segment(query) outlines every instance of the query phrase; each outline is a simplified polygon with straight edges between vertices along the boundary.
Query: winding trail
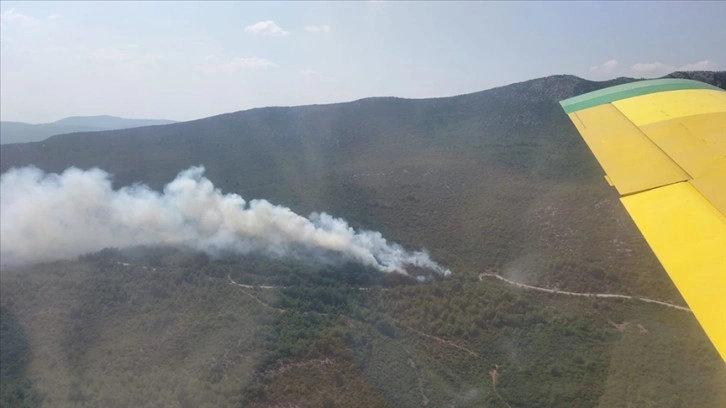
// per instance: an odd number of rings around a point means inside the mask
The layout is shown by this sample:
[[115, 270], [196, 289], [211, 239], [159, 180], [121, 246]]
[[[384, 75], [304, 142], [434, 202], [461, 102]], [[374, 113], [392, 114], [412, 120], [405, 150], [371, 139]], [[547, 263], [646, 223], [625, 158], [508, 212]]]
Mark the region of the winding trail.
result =
[[399, 322], [401, 326], [419, 335], [436, 341], [450, 346], [465, 352], [472, 356], [479, 357], [479, 354], [469, 349], [455, 343], [449, 340], [443, 339], [439, 337], [422, 332]]
[[410, 350], [406, 347], [406, 353], [408, 357], [408, 361], [409, 365], [413, 370], [416, 376], [419, 393], [422, 399], [421, 406], [426, 407], [429, 403], [429, 398], [426, 396], [425, 391], [426, 389], [423, 382], [419, 368], [416, 365]]
[[286, 309], [278, 308], [271, 305], [263, 301], [259, 298], [253, 294], [244, 289], [254, 289], [258, 288], [267, 289], [272, 289], [277, 288], [272, 286], [256, 286], [240, 284], [233, 280], [229, 274], [228, 276], [229, 284], [239, 287], [241, 292], [246, 295], [252, 298], [256, 301], [263, 306], [277, 311], [282, 313], [286, 313]]
[[[262, 285], [257, 285], [241, 284], [235, 281], [231, 278], [231, 274], [228, 274], [227, 278], [228, 278], [229, 283], [245, 289], [264, 289], [268, 290], [277, 289], [284, 289], [288, 286]], [[391, 288], [371, 287], [358, 287], [357, 289], [361, 291], [371, 291], [375, 290], [382, 291], [387, 291]]]
[[492, 387], [495, 394], [508, 408], [512, 408], [510, 404], [505, 400], [503, 398], [497, 389], [497, 382], [499, 365], [498, 364], [494, 364], [493, 368], [489, 371], [489, 373], [491, 380]]
[[505, 278], [499, 274], [491, 273], [481, 273], [478, 277], [480, 282], [485, 277], [492, 277], [511, 285], [526, 289], [555, 294], [582, 297], [608, 298], [636, 300], [647, 303], [651, 303], [676, 309], [687, 312], [692, 312], [689, 308], [670, 303], [652, 299], [634, 296], [618, 294], [596, 293], [586, 293], [565, 291], [556, 289], [552, 289], [534, 286], [521, 283]]

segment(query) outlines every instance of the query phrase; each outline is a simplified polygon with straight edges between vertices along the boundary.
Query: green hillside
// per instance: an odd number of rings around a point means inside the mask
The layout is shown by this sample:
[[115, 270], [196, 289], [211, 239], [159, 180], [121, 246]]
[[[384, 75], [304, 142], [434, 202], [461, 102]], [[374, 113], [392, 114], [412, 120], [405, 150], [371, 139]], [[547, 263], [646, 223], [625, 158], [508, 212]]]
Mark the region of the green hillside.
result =
[[[3, 349], [11, 348], [12, 382], [3, 381], [3, 406], [19, 400], [51, 406], [250, 406], [254, 407], [445, 406], [533, 407], [720, 406], [726, 404], [726, 368], [690, 312], [631, 300], [581, 298], [524, 290], [480, 273], [496, 273], [520, 283], [579, 292], [615, 293], [685, 304], [605, 180], [600, 168], [558, 104], [561, 99], [634, 79], [593, 82], [570, 76], [553, 76], [461, 96], [432, 99], [373, 98], [342, 104], [256, 109], [171, 125], [56, 136], [41, 143], [7, 145], [0, 150], [0, 170], [31, 164], [55, 173], [73, 165], [83, 168], [98, 166], [113, 174], [116, 187], [142, 181], [158, 189], [189, 165], [205, 165], [207, 177], [224, 192], [237, 192], [247, 199], [264, 198], [303, 214], [321, 210], [346, 219], [355, 227], [380, 231], [388, 238], [412, 249], [426, 247], [435, 259], [453, 271], [452, 277], [421, 284], [400, 275], [384, 275], [357, 265], [318, 265], [253, 256], [213, 259], [195, 252], [164, 248], [109, 249], [82, 258], [2, 271]], [[726, 73], [673, 73], [723, 86]], [[229, 282], [270, 287], [249, 289]]]

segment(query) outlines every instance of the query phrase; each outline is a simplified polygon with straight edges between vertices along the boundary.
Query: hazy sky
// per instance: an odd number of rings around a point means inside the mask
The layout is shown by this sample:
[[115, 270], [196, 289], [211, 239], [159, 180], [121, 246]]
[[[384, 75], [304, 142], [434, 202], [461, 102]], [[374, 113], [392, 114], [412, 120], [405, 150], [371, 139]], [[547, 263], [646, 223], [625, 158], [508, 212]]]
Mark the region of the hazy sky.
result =
[[67, 116], [105, 114], [128, 117], [186, 120], [261, 106], [327, 103], [373, 96], [430, 97], [466, 93], [553, 74], [572, 74], [590, 79], [605, 79], [619, 76], [656, 77], [677, 69], [726, 69], [726, 2], [697, 3], [659, 2], [530, 2], [514, 3], [440, 2], [259, 3], [211, 2], [1, 2], [0, 118], [33, 123], [53, 121]]

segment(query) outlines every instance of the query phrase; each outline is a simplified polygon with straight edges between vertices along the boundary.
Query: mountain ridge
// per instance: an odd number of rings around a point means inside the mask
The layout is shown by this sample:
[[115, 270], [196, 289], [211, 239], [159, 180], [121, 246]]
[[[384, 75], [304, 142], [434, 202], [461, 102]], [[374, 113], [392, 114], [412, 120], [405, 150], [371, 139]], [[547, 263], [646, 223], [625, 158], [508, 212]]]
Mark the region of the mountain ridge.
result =
[[96, 115], [92, 116], [71, 116], [52, 122], [36, 124], [14, 121], [0, 121], [0, 144], [24, 143], [41, 141], [51, 136], [68, 133], [100, 131], [147, 126], [162, 125], [176, 123], [176, 121], [161, 119], [135, 119], [106, 115]]
[[[529, 96], [542, 97], [540, 92], [547, 86], [556, 85], [563, 80], [572, 81], [564, 89], [558, 88], [551, 92], [548, 97], [542, 99], [557, 102], [568, 97], [602, 88], [640, 80], [644, 78], [621, 77], [600, 81], [590, 80], [567, 74], [558, 74], [514, 83], [478, 91], [450, 96], [426, 98], [409, 98], [393, 96], [375, 96], [362, 98], [351, 101], [317, 104], [282, 106], [267, 106], [222, 113], [202, 118], [182, 122], [159, 119], [128, 119], [134, 121], [155, 122], [132, 127], [137, 127], [156, 125], [167, 125], [181, 123], [194, 123], [231, 115], [280, 109], [302, 109], [329, 108], [350, 105], [363, 105], [376, 102], [390, 102], [394, 101], [415, 102], [428, 101], [434, 103], [460, 98], [464, 100], [476, 97], [485, 93], [496, 95], [503, 90], [509, 90], [517, 92], [530, 92]], [[661, 78], [685, 78], [705, 81], [723, 89], [726, 88], [726, 71], [676, 71]], [[97, 115], [95, 116], [72, 116], [45, 124], [30, 125], [31, 126], [43, 126], [53, 124], [66, 124], [74, 119], [89, 119], [96, 118], [127, 119], [109, 115]], [[49, 136], [58, 136], [76, 133], [99, 132], [125, 129], [133, 126], [125, 126], [116, 128], [92, 129], [64, 132]], [[8, 123], [29, 125], [22, 122], [2, 121]], [[28, 143], [36, 142], [42, 140], [35, 140]]]

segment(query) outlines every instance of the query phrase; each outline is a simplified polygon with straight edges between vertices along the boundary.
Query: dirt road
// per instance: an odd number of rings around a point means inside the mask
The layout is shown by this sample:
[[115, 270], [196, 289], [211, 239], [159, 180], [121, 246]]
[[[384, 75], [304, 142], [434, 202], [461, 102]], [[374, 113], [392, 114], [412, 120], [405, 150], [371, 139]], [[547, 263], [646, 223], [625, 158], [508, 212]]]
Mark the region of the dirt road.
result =
[[526, 289], [549, 293], [572, 296], [583, 297], [629, 299], [636, 300], [648, 303], [652, 303], [688, 312], [692, 311], [688, 308], [670, 303], [647, 298], [627, 295], [602, 293], [589, 293], [573, 292], [546, 288], [529, 285], [513, 281], [509, 279], [505, 278], [498, 274], [490, 273], [481, 273], [478, 280], [482, 281], [484, 277], [492, 277], [511, 285]]

